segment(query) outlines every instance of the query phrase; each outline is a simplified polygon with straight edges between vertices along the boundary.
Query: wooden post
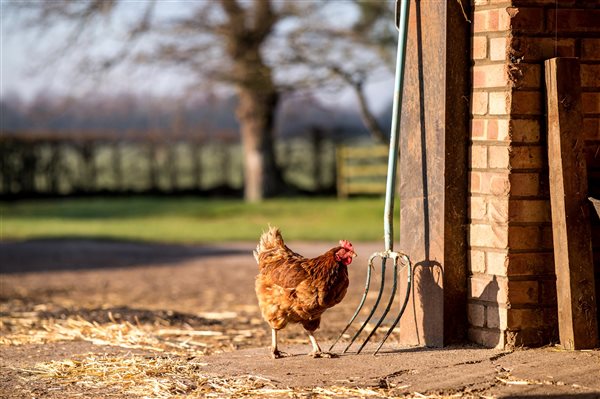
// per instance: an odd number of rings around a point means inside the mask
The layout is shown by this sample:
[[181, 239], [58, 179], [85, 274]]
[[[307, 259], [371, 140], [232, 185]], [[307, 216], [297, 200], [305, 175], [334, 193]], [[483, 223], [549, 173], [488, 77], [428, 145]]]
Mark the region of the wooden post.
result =
[[[470, 90], [470, 72], [469, 49], [470, 25], [466, 22], [459, 4], [455, 1], [429, 1], [411, 0], [401, 125], [399, 178], [400, 228], [400, 242], [397, 249], [408, 252], [415, 267], [412, 297], [400, 323], [400, 343], [407, 344], [442, 346], [463, 341], [467, 333], [467, 236], [465, 226], [467, 222], [467, 153], [469, 125], [469, 105], [463, 98], [468, 98]], [[463, 2], [467, 8], [470, 2]]]
[[582, 349], [593, 348], [598, 345], [598, 334], [590, 224], [584, 142], [581, 137], [582, 121], [580, 69], [578, 58], [554, 58], [545, 61], [545, 76], [547, 89], [548, 127], [548, 153], [555, 267], [556, 271], [559, 330], [561, 345], [567, 349]]

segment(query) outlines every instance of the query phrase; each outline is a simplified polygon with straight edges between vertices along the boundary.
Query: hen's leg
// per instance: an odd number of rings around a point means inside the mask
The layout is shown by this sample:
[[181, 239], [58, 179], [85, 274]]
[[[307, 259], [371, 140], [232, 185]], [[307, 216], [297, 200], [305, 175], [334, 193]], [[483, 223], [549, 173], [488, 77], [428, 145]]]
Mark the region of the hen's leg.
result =
[[277, 332], [278, 330], [272, 328], [272, 356], [275, 360], [276, 359], [286, 356], [287, 354], [278, 350], [277, 343]]
[[309, 338], [313, 348], [312, 352], [309, 353], [309, 355], [315, 358], [329, 358], [336, 357], [336, 355], [328, 352], [323, 352], [320, 347], [314, 335], [313, 331], [307, 330], [306, 330], [309, 336]]

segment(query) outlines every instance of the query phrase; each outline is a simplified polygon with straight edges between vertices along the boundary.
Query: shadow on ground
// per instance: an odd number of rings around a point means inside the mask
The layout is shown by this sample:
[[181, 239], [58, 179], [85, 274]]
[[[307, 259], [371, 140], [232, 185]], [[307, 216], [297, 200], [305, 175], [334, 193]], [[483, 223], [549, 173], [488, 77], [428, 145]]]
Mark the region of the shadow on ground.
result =
[[158, 264], [176, 264], [194, 258], [247, 254], [251, 258], [251, 246], [244, 247], [208, 245], [204, 246], [178, 245], [149, 243], [130, 241], [75, 239], [63, 238], [65, 239], [42, 239], [19, 241], [0, 242], [0, 274], [51, 271], [99, 269], [150, 266]]

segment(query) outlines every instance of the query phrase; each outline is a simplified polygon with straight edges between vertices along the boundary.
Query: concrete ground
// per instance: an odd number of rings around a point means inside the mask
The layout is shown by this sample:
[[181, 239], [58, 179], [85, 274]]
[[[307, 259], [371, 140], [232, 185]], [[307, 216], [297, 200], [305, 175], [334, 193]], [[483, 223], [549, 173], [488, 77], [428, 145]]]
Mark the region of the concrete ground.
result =
[[[0, 355], [1, 359], [0, 394], [1, 398], [140, 397], [117, 385], [109, 389], [98, 376], [86, 385], [75, 380], [67, 384], [59, 378], [37, 379], [35, 369], [54, 361], [80, 360], [86, 356], [139, 356], [143, 359], [160, 360], [167, 355], [144, 347], [135, 349], [116, 341], [110, 345], [81, 331], [74, 339], [47, 333], [53, 325], [68, 326], [71, 320], [91, 322], [107, 330], [124, 322], [137, 323], [149, 335], [168, 328], [179, 331], [204, 331], [195, 348], [168, 353], [173, 362], [195, 365], [194, 373], [223, 379], [256, 377], [278, 391], [248, 391], [242, 395], [239, 390], [229, 396], [340, 397], [515, 397], [600, 398], [600, 350], [566, 352], [555, 347], [524, 349], [507, 352], [468, 345], [448, 348], [400, 347], [391, 339], [380, 355], [374, 357], [370, 346], [360, 355], [350, 353], [334, 358], [315, 359], [305, 355], [310, 349], [305, 333], [294, 325], [281, 332], [281, 349], [289, 353], [290, 357], [274, 360], [269, 357], [270, 333], [259, 313], [253, 289], [256, 266], [251, 256], [252, 242], [212, 246], [187, 246], [78, 240], [39, 240], [26, 242], [0, 242], [1, 291]], [[355, 243], [360, 256], [351, 267], [351, 285], [345, 302], [326, 313], [318, 335], [325, 349], [353, 312], [362, 290], [366, 258], [371, 252], [381, 249], [379, 244]], [[328, 243], [291, 243], [291, 248], [309, 257], [328, 249]], [[182, 397], [202, 396], [225, 397], [224, 391], [212, 392], [208, 381], [208, 392], [191, 388], [171, 395]], [[368, 389], [354, 394], [335, 394], [335, 387]]]

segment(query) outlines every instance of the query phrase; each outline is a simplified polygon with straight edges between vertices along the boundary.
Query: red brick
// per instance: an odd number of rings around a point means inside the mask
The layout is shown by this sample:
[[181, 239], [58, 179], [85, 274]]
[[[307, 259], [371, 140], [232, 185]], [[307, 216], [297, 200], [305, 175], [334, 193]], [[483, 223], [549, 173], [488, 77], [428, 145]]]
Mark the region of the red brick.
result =
[[507, 331], [507, 334], [514, 334], [512, 339], [506, 338], [512, 342], [511, 348], [523, 346], [528, 346], [532, 347], [537, 346], [541, 346], [545, 345], [552, 340], [552, 341], [556, 341], [557, 337], [553, 334], [550, 333], [551, 327], [544, 326], [544, 328], [526, 328], [518, 330], [511, 331]]
[[493, 92], [489, 93], [489, 113], [492, 115], [505, 115], [509, 114], [511, 96], [509, 92], [503, 91], [501, 92]]
[[488, 92], [472, 92], [471, 110], [472, 114], [477, 115], [486, 115], [488, 108]]
[[558, 312], [556, 307], [551, 307], [549, 308], [543, 308], [542, 310], [544, 325], [550, 328], [554, 334], [548, 341], [551, 342], [558, 342]]
[[482, 220], [486, 217], [487, 211], [487, 203], [485, 197], [470, 197], [469, 202], [469, 216], [471, 220]]
[[544, 11], [542, 8], [510, 7], [507, 8], [507, 12], [510, 17], [510, 27], [513, 31], [524, 32], [539, 33], [543, 31], [544, 17]]
[[507, 226], [499, 225], [477, 224], [470, 224], [470, 230], [469, 241], [471, 246], [504, 249], [508, 247], [508, 230]]
[[509, 207], [508, 198], [494, 198], [490, 199], [487, 207], [488, 209], [488, 217], [489, 221], [493, 223], [506, 224], [509, 222]]
[[504, 330], [506, 329], [507, 321], [507, 309], [501, 308], [495, 305], [491, 305], [486, 307], [486, 327], [491, 328], [497, 329]]
[[491, 20], [495, 19], [497, 26], [498, 10], [485, 10], [483, 11], [475, 11], [473, 14], [473, 32], [477, 33], [480, 32], [487, 32], [491, 30], [490, 28], [492, 24]]
[[490, 10], [479, 11], [475, 11], [474, 16], [473, 26], [474, 32], [486, 32], [502, 30], [503, 29], [499, 29], [499, 12], [502, 10], [496, 9], [488, 9]]
[[503, 349], [506, 344], [505, 334], [502, 330], [479, 328], [475, 327], [468, 329], [468, 339], [472, 342], [476, 343], [485, 347], [492, 348]]
[[600, 181], [600, 143], [596, 142], [587, 142], [585, 148], [586, 161], [588, 168], [588, 179], [593, 179], [590, 181]]
[[542, 226], [541, 233], [541, 237], [540, 248], [538, 249], [547, 250], [552, 250], [553, 248], [553, 233], [552, 226], [550, 225], [544, 225], [546, 226]]
[[508, 195], [509, 191], [508, 173], [496, 172], [489, 172], [478, 171], [469, 173], [470, 192], [475, 193], [490, 194], [498, 196], [504, 196]]
[[590, 64], [581, 64], [580, 67], [581, 79], [581, 83], [582, 87], [595, 88], [600, 88], [600, 65]]
[[479, 172], [472, 172], [470, 173], [469, 174], [469, 191], [472, 193], [481, 193], [481, 173]]
[[470, 161], [471, 167], [476, 169], [479, 168], [487, 168], [487, 146], [472, 145], [471, 148], [471, 157]]
[[475, 125], [475, 121], [473, 121], [473, 129], [477, 126], [477, 131], [473, 131], [472, 138], [474, 139], [478, 139], [494, 141], [507, 141], [509, 138], [509, 119], [477, 119], [477, 125]]
[[509, 177], [511, 192], [511, 196], [535, 196], [539, 194], [539, 173], [512, 173]]
[[551, 306], [556, 305], [557, 301], [557, 291], [556, 278], [549, 279], [540, 281], [540, 286], [542, 291], [541, 296], [542, 304]]
[[509, 205], [509, 216], [511, 222], [547, 222], [551, 221], [550, 208], [550, 203], [546, 200], [515, 200], [511, 199]]
[[510, 148], [506, 146], [490, 146], [488, 149], [488, 164], [489, 168], [497, 168], [508, 169], [509, 165], [509, 152]]
[[584, 114], [596, 114], [600, 113], [600, 93], [589, 93], [585, 92], [587, 93], [582, 93], [581, 97], [582, 105], [582, 109]]
[[535, 328], [540, 327], [544, 325], [543, 314], [542, 309], [509, 309], [507, 313], [507, 323], [506, 328], [512, 329]]
[[498, 137], [498, 120], [496, 119], [490, 119], [486, 121], [486, 138], [489, 140], [496, 140]]
[[506, 278], [496, 276], [480, 275], [472, 276], [469, 280], [469, 297], [475, 299], [488, 302], [501, 303], [507, 303], [508, 296], [507, 298], [508, 287]]
[[583, 121], [583, 138], [587, 140], [600, 140], [600, 118], [584, 118]]
[[501, 37], [497, 38], [491, 38], [489, 48], [490, 56], [490, 60], [495, 61], [502, 61], [506, 59], [507, 49], [507, 43], [508, 39], [505, 37]]
[[508, 301], [511, 305], [522, 304], [535, 304], [539, 302], [539, 285], [538, 281], [508, 281]]
[[473, 59], [478, 60], [487, 58], [487, 36], [474, 36], [472, 39], [472, 55]]
[[508, 195], [510, 188], [510, 184], [508, 179], [508, 175], [504, 174], [489, 174], [489, 189], [488, 193], [495, 195], [500, 196]]
[[508, 256], [506, 252], [497, 252], [487, 251], [486, 254], [486, 272], [489, 274], [501, 276], [506, 276], [508, 271]]
[[554, 260], [552, 252], [544, 252], [542, 253], [510, 253], [508, 261], [508, 274], [512, 276], [521, 275], [530, 275], [549, 274], [554, 273]]
[[468, 303], [468, 321], [470, 325], [478, 327], [483, 327], [485, 322], [485, 309], [484, 305], [473, 303]]
[[511, 157], [510, 164], [513, 169], [535, 169], [542, 168], [544, 165], [543, 150], [541, 146], [525, 146], [523, 147], [513, 147], [511, 153]]
[[[556, 6], [556, 0], [513, 0], [512, 3], [515, 6], [522, 6], [541, 5]], [[579, 0], [559, 0], [562, 7], [575, 4]]]
[[470, 184], [470, 189], [472, 193], [476, 193], [489, 194], [497, 196], [505, 196], [509, 193], [508, 170], [505, 172], [482, 172], [484, 171], [471, 172], [469, 180]]
[[515, 36], [511, 38], [510, 47], [510, 51], [515, 58], [522, 58], [521, 62], [539, 62], [549, 58], [558, 57], [573, 57], [576, 55], [575, 46], [575, 39], [562, 38], [557, 40], [555, 38], [533, 37], [523, 37]]
[[542, 74], [540, 65], [532, 64], [520, 64], [511, 68], [509, 73], [511, 82], [515, 88], [524, 89], [540, 88], [541, 76]]
[[570, 32], [583, 32], [587, 33], [594, 32], [600, 32], [600, 10], [584, 9], [559, 9], [557, 10], [552, 8], [547, 10], [547, 31], [561, 33]]
[[600, 39], [590, 38], [588, 39], [582, 39], [581, 44], [581, 60], [600, 60]]
[[510, 7], [503, 7], [499, 10], [498, 21], [498, 30], [501, 31], [509, 31], [511, 26], [511, 20], [512, 16], [509, 12]]
[[541, 115], [542, 94], [538, 91], [517, 91], [512, 93], [512, 97], [510, 101], [510, 110], [512, 114], [525, 115]]
[[541, 243], [541, 234], [540, 227], [536, 226], [510, 226], [508, 234], [508, 246], [513, 250], [537, 250], [542, 248]]
[[496, 119], [496, 127], [498, 131], [494, 132], [490, 129], [488, 129], [488, 139], [493, 140], [491, 139], [496, 139], [502, 141], [506, 141], [510, 138], [509, 133], [509, 120], [505, 119]]
[[526, 119], [511, 119], [509, 123], [509, 133], [511, 138], [513, 142], [526, 143], [530, 143], [539, 142], [540, 138], [540, 124], [538, 120]]
[[486, 268], [485, 265], [485, 252], [478, 250], [468, 250], [469, 256], [468, 254], [469, 263], [468, 261], [469, 270], [472, 274], [477, 273], [484, 273]]
[[474, 139], [481, 139], [485, 138], [485, 120], [479, 119], [473, 119], [471, 122], [471, 137]]
[[473, 69], [473, 88], [484, 88], [503, 87], [508, 84], [508, 78], [504, 64], [490, 64], [492, 65], [474, 66]]

